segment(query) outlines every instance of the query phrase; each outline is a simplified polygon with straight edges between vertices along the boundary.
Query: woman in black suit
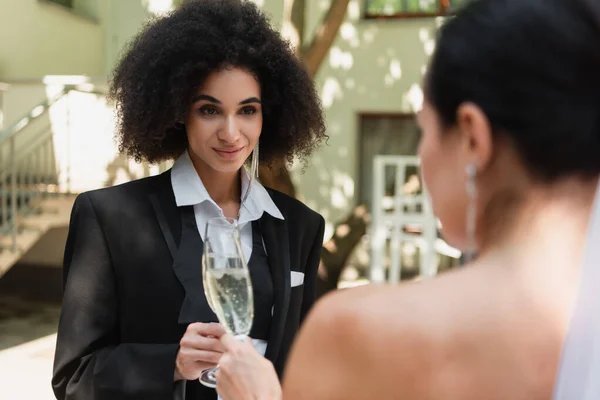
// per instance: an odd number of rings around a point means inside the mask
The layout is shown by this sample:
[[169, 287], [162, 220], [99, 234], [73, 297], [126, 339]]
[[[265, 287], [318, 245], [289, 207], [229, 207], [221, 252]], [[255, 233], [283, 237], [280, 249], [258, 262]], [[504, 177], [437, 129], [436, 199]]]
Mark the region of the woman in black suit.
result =
[[[250, 334], [256, 347], [281, 373], [291, 344], [300, 325], [315, 299], [315, 283], [324, 231], [324, 219], [297, 200], [264, 187], [254, 181], [257, 165], [280, 158], [307, 157], [326, 136], [320, 104], [313, 83], [294, 54], [253, 3], [233, 0], [201, 0], [188, 2], [174, 13], [149, 23], [132, 43], [114, 72], [110, 94], [117, 104], [119, 148], [136, 159], [150, 162], [177, 159], [172, 169], [165, 174], [79, 195], [74, 205], [64, 259], [65, 288], [52, 383], [57, 399], [113, 400], [122, 399], [215, 399], [217, 393], [197, 382], [202, 370], [216, 366], [224, 349], [218, 338], [225, 332], [204, 299], [201, 266], [204, 226], [209, 218], [220, 216], [238, 219], [243, 250], [248, 262], [255, 292], [255, 320]], [[251, 159], [250, 174], [243, 166]]]

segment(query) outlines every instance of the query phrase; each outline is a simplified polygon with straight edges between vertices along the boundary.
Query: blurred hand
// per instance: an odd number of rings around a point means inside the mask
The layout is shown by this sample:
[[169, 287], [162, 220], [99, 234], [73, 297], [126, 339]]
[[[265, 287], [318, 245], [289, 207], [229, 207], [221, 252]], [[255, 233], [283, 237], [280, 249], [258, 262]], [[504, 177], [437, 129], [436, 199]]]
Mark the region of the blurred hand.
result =
[[191, 380], [198, 379], [204, 370], [215, 367], [218, 363], [225, 350], [223, 345], [220, 340], [225, 331], [221, 324], [213, 323], [191, 323], [187, 328], [185, 333], [180, 342], [180, 347], [176, 359], [176, 366], [174, 376], [174, 380]]
[[221, 337], [221, 341], [227, 351], [219, 361], [219, 369], [216, 376], [217, 380], [217, 391], [224, 400], [282, 400], [282, 392], [277, 375], [272, 363], [259, 354], [254, 348], [249, 338], [242, 342], [230, 335], [226, 334]]

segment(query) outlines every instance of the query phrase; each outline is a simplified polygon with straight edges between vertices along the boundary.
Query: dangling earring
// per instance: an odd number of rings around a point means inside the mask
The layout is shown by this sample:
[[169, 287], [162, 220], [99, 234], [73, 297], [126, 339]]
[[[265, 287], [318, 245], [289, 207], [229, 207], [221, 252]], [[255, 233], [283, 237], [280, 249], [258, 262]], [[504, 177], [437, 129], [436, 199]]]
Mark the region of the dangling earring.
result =
[[466, 228], [467, 246], [464, 252], [464, 260], [466, 264], [475, 258], [477, 248], [475, 235], [476, 231], [476, 215], [477, 207], [476, 209], [477, 191], [476, 185], [477, 169], [475, 164], [469, 164], [465, 171], [467, 176], [466, 187], [465, 187], [468, 200], [466, 214]]
[[251, 162], [251, 177], [259, 178], [258, 164], [259, 166], [259, 144], [258, 141], [253, 150]]
[[[247, 198], [250, 192], [252, 184], [255, 178], [258, 178], [259, 172], [258, 173], [259, 157], [259, 144], [257, 143], [252, 153], [251, 166], [250, 177], [248, 185], [245, 193], [242, 199], [241, 204], [243, 204]], [[241, 211], [241, 206], [240, 209]]]

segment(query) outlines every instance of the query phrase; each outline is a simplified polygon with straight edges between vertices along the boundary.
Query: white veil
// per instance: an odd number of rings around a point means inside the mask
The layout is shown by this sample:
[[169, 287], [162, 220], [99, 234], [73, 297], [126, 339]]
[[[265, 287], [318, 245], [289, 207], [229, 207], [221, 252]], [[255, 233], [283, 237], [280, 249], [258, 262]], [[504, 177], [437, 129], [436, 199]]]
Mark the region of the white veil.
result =
[[593, 207], [588, 230], [582, 268], [581, 279], [579, 291], [562, 354], [553, 396], [553, 400], [600, 400], [600, 183], [599, 183]]

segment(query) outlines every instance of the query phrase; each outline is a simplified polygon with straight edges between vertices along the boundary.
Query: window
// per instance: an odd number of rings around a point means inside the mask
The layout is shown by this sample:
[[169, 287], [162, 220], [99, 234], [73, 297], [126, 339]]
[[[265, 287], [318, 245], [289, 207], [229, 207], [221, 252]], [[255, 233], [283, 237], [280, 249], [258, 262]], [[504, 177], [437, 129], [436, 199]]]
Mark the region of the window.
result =
[[[359, 181], [359, 203], [366, 204], [370, 209], [372, 200], [373, 162], [375, 155], [404, 155], [411, 156], [416, 155], [420, 134], [414, 115], [402, 114], [361, 114], [359, 118], [360, 135], [359, 166], [360, 170]], [[394, 170], [390, 169], [385, 172], [385, 189], [387, 194], [395, 193], [396, 176]], [[407, 179], [416, 173], [416, 171], [407, 171]]]
[[429, 17], [450, 14], [470, 0], [366, 0], [366, 9], [365, 18], [400, 18], [423, 17]]

